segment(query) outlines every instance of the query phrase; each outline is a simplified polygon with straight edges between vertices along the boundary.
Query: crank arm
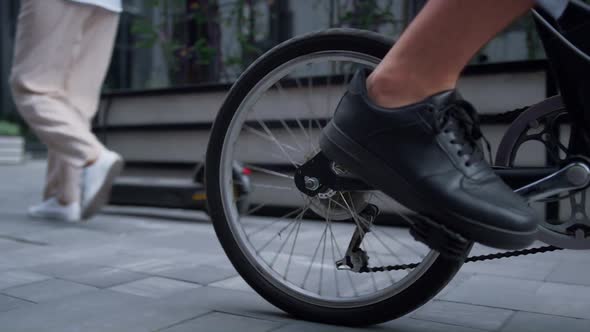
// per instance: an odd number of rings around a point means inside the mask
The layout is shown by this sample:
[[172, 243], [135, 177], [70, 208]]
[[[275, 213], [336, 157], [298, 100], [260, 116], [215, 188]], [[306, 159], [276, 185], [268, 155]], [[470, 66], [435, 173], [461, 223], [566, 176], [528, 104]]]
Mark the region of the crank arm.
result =
[[590, 169], [585, 163], [577, 161], [579, 162], [574, 162], [543, 178], [514, 191], [523, 196], [528, 202], [532, 202], [541, 200], [564, 193], [571, 192], [569, 191], [585, 189], [590, 183]]

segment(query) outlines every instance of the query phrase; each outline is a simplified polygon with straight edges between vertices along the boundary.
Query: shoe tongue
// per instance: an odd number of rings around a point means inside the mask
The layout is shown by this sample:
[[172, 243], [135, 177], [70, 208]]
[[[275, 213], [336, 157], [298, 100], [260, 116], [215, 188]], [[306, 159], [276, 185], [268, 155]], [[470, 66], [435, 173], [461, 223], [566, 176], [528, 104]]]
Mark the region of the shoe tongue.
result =
[[453, 89], [452, 90], [448, 90], [440, 92], [427, 98], [424, 102], [435, 106], [435, 109], [440, 109], [445, 106], [453, 102], [463, 99], [457, 90]]

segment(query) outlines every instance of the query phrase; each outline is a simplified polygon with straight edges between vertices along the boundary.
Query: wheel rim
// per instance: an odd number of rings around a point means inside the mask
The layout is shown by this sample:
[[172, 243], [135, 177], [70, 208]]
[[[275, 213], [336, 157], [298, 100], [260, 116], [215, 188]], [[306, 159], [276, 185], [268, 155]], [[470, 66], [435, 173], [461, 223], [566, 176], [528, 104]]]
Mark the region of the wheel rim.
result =
[[[263, 219], [241, 215], [236, 207], [235, 195], [230, 190], [235, 179], [230, 171], [236, 162], [261, 175], [293, 182], [289, 172], [275, 167], [253, 165], [244, 160], [248, 157], [236, 158], [250, 149], [236, 146], [255, 136], [273, 146], [275, 151], [269, 153], [270, 159], [278, 159], [294, 168], [318, 151], [317, 142], [320, 129], [325, 123], [323, 117], [331, 118], [335, 105], [328, 95], [324, 114], [310, 105], [310, 100], [321, 94], [316, 92], [312, 80], [297, 75], [328, 70], [328, 74], [342, 71], [345, 83], [349, 78], [354, 66], [374, 67], [380, 60], [369, 55], [350, 51], [326, 51], [313, 53], [293, 59], [276, 68], [266, 75], [243, 99], [230, 124], [222, 148], [219, 178], [223, 208], [231, 231], [241, 251], [262, 276], [275, 287], [304, 302], [331, 308], [349, 308], [369, 305], [391, 297], [406, 289], [426, 272], [438, 258], [438, 253], [414, 241], [406, 229], [376, 225], [363, 242], [364, 248], [371, 257], [371, 265], [391, 265], [421, 262], [415, 269], [405, 271], [362, 274], [335, 270], [334, 260], [342, 257], [355, 225], [336, 222], [331, 209], [339, 209], [353, 215], [357, 212], [353, 206], [358, 200], [346, 197], [347, 193], [336, 193], [342, 198], [338, 201], [330, 200], [324, 204], [325, 215], [322, 222], [304, 220], [310, 210], [320, 214], [322, 210], [312, 206], [316, 202], [299, 194], [303, 205], [291, 209], [277, 218]], [[284, 101], [288, 98], [283, 82], [289, 77], [301, 91], [305, 90], [306, 100], [301, 100], [302, 107], [308, 108], [310, 118], [289, 118], [290, 125], [284, 119], [255, 117], [257, 128], [250, 127], [252, 113], [259, 113], [255, 106], [265, 98], [270, 89]], [[277, 190], [297, 190], [292, 182], [290, 187], [268, 184], [254, 187]], [[314, 236], [318, 238], [317, 244], [303, 248], [297, 246], [298, 239], [314, 243]], [[282, 127], [281, 135], [276, 134], [275, 129], [266, 123], [270, 120]], [[388, 203], [380, 194], [368, 193], [372, 200]], [[324, 94], [331, 91], [329, 75], [324, 83]], [[250, 209], [249, 213], [255, 213], [265, 207], [263, 202]], [[270, 234], [271, 239], [264, 238], [255, 243], [255, 237]], [[298, 135], [308, 138], [308, 142], [297, 141]], [[406, 216], [400, 213], [400, 219], [411, 222]], [[301, 84], [306, 79], [307, 85]]]

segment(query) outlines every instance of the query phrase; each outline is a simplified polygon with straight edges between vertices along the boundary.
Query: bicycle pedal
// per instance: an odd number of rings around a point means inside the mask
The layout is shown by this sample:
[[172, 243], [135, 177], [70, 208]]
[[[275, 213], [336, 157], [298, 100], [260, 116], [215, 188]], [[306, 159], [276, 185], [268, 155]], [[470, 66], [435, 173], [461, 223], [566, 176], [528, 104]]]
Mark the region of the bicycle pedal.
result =
[[468, 250], [471, 242], [461, 235], [436, 222], [426, 218], [418, 218], [409, 230], [414, 239], [425, 244], [432, 249], [439, 252], [441, 256], [450, 259], [464, 261], [467, 257]]

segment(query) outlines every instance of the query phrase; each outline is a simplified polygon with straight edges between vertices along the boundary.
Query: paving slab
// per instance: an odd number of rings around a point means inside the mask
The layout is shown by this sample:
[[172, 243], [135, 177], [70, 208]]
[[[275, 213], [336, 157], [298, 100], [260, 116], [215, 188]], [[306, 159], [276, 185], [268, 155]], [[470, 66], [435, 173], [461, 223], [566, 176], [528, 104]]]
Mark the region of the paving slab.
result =
[[9, 255], [4, 255], [0, 257], [0, 270], [14, 270], [18, 269], [25, 270], [35, 266], [46, 264], [59, 263], [68, 260], [58, 255], [64, 252], [65, 248], [61, 248], [57, 246], [36, 246], [26, 245], [21, 249], [12, 251]]
[[5, 295], [0, 294], [0, 313], [8, 311], [19, 308], [24, 306], [33, 305], [33, 303], [31, 302]]
[[573, 262], [569, 261], [565, 261], [556, 266], [556, 268], [547, 276], [545, 280], [550, 282], [570, 284], [579, 285], [590, 286], [590, 263]]
[[546, 315], [524, 312], [517, 312], [501, 330], [501, 332], [553, 332], [557, 331], [570, 332], [586, 332], [590, 331], [590, 320], [576, 319], [572, 318]]
[[[12, 167], [0, 166], [0, 177], [10, 179], [0, 190], [0, 330], [13, 332], [30, 331], [116, 331], [255, 331], [384, 331], [407, 332], [447, 331], [468, 332], [589, 331], [590, 311], [590, 255], [583, 251], [563, 251], [499, 261], [465, 265], [435, 300], [408, 316], [376, 326], [353, 329], [301, 321], [276, 308], [253, 291], [235, 271], [225, 255], [205, 214], [173, 210], [133, 208], [131, 212], [121, 207], [81, 224], [29, 219], [25, 214], [27, 206], [39, 201], [44, 171], [44, 163], [28, 163]], [[317, 239], [318, 224], [312, 224], [299, 237], [304, 240]], [[475, 246], [473, 254], [484, 254], [498, 251], [482, 246]], [[413, 243], [410, 237], [402, 239], [406, 245]], [[253, 222], [264, 223], [267, 219], [262, 218]], [[303, 245], [296, 250], [306, 251]]]
[[379, 326], [380, 327], [385, 328], [385, 331], [397, 332], [401, 331], [406, 332], [447, 332], [451, 331], [456, 332], [480, 332], [483, 330], [468, 327], [453, 325], [446, 324], [409, 318], [403, 318], [401, 319], [385, 323]]
[[38, 303], [63, 298], [81, 293], [88, 292], [96, 290], [97, 288], [68, 281], [55, 279], [51, 279], [21, 286], [17, 286], [3, 290], [2, 293], [18, 298]]
[[107, 288], [119, 285], [146, 278], [148, 275], [140, 273], [108, 267], [99, 267], [101, 268], [92, 269], [88, 271], [76, 274], [70, 274], [62, 278], [82, 284], [93, 286], [99, 288]]
[[106, 331], [127, 332], [147, 332], [160, 330], [186, 320], [204, 315], [208, 311], [189, 306], [179, 306], [172, 303], [150, 301], [149, 299], [128, 294], [113, 292], [106, 290], [96, 290], [49, 303], [40, 304], [0, 314], [0, 325], [4, 331], [19, 332], [43, 331], [48, 332], [102, 332]]
[[231, 278], [237, 276], [237, 273], [233, 267], [229, 266], [214, 266], [205, 264], [189, 268], [176, 268], [155, 272], [154, 274], [160, 276], [178, 280], [196, 283], [203, 285], [208, 285], [215, 282]]
[[15, 270], [11, 271], [0, 272], [0, 291], [8, 288], [37, 282], [51, 278], [50, 276], [32, 272]]
[[68, 261], [64, 262], [37, 265], [28, 269], [31, 271], [36, 272], [44, 275], [48, 275], [54, 277], [63, 278], [67, 277], [71, 275], [82, 274], [94, 270], [101, 268], [102, 266], [98, 265], [85, 263], [78, 261]]
[[151, 277], [123, 284], [110, 288], [110, 290], [120, 292], [141, 296], [155, 298], [163, 298], [171, 295], [200, 287], [199, 285], [160, 277]]
[[214, 312], [174, 326], [167, 329], [162, 330], [162, 332], [197, 332], [201, 331], [206, 332], [227, 332], [231, 331], [250, 332], [262, 332], [274, 330], [281, 326], [281, 323], [259, 319], [249, 317], [218, 312]]
[[577, 318], [590, 319], [590, 287], [559, 284], [482, 275], [475, 275], [444, 296], [443, 300], [486, 306], [541, 313]]
[[467, 327], [490, 331], [495, 331], [502, 327], [515, 312], [511, 310], [502, 309], [450, 302], [442, 301], [432, 301], [416, 311], [411, 317], [418, 319]]
[[197, 289], [189, 290], [182, 293], [177, 293], [166, 298], [158, 299], [159, 302], [177, 306], [191, 306], [208, 310], [244, 316], [266, 320], [280, 322], [293, 322], [293, 317], [287, 314], [274, 306], [257, 294], [253, 292], [249, 292], [237, 291], [207, 286], [204, 286]]
[[338, 326], [321, 324], [317, 324], [302, 322], [292, 322], [272, 331], [275, 332], [337, 332], [349, 332], [372, 331], [370, 330], [379, 331], [388, 331], [381, 326], [366, 328], [353, 328]]
[[5, 253], [9, 252], [9, 251], [18, 249], [22, 248], [23, 243], [9, 237], [7, 238], [2, 238], [0, 235], [0, 252]]
[[247, 283], [240, 275], [233, 277], [213, 283], [208, 286], [232, 290], [247, 292], [255, 292]]
[[461, 269], [462, 272], [501, 276], [527, 280], [536, 280], [543, 281], [554, 271], [559, 263], [559, 261], [549, 260], [533, 260], [521, 257], [509, 258], [500, 260], [469, 263], [465, 264]]

